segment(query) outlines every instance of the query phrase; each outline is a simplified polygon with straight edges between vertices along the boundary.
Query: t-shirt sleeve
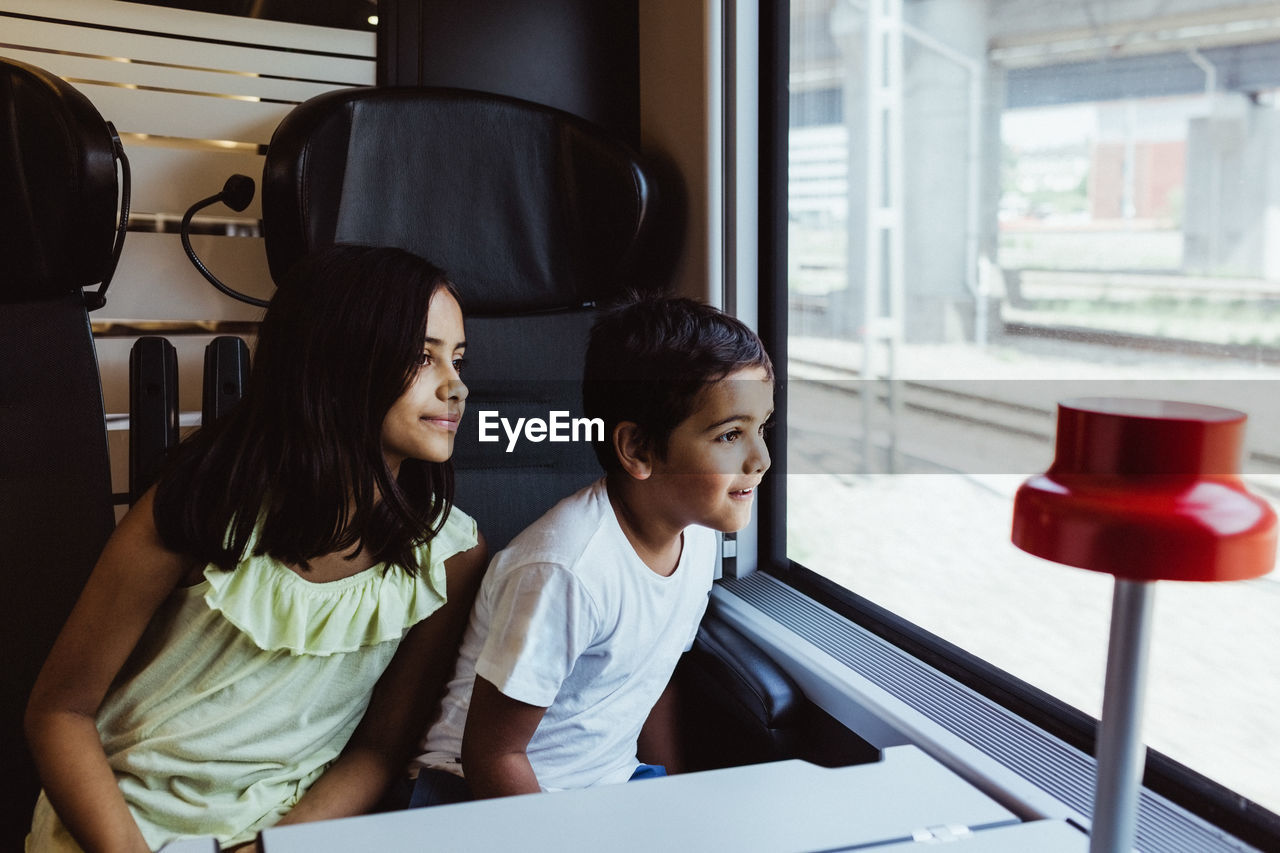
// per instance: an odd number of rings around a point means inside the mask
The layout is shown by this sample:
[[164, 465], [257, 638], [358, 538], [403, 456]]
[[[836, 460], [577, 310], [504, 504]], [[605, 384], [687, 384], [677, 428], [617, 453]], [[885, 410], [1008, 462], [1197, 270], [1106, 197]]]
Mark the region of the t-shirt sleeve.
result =
[[709, 601], [710, 589], [703, 601], [701, 609], [698, 612], [697, 618], [692, 621], [689, 634], [684, 645], [684, 652], [690, 651], [694, 644], [700, 625], [702, 619], [705, 614]]
[[511, 699], [542, 707], [549, 707], [580, 656], [590, 645], [595, 636], [598, 623], [596, 608], [580, 581], [561, 566], [549, 564], [529, 564], [513, 570], [500, 580], [495, 594], [488, 633], [476, 663], [476, 672]]

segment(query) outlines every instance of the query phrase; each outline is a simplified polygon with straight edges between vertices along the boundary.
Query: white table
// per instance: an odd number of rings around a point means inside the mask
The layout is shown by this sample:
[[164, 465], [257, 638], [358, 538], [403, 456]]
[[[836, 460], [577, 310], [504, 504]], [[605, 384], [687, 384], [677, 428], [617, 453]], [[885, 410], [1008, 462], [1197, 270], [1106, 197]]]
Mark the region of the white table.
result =
[[530, 795], [275, 828], [261, 833], [263, 853], [323, 853], [327, 851], [496, 851], [519, 850], [523, 853], [565, 853], [571, 851], [662, 853], [688, 850], [779, 851], [834, 851], [851, 848], [897, 851], [926, 847], [913, 839], [956, 836], [955, 853], [1085, 853], [1087, 836], [1062, 821], [1024, 822], [914, 746], [889, 748], [879, 763], [829, 769], [794, 760], [555, 793]]

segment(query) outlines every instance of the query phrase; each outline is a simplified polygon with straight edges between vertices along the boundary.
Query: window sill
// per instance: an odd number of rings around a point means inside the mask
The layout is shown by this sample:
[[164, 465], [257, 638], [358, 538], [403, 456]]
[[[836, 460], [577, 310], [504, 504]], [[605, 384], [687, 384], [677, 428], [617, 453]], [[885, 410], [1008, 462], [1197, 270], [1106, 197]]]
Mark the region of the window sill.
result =
[[[913, 743], [1023, 819], [1060, 818], [1087, 829], [1092, 806], [1096, 760], [760, 571], [744, 577], [723, 582], [713, 591], [713, 605], [720, 616], [751, 639], [786, 668], [812, 701], [878, 748]], [[1140, 798], [1137, 847], [1145, 853], [1194, 850], [1209, 853], [1255, 849], [1146, 788]]]

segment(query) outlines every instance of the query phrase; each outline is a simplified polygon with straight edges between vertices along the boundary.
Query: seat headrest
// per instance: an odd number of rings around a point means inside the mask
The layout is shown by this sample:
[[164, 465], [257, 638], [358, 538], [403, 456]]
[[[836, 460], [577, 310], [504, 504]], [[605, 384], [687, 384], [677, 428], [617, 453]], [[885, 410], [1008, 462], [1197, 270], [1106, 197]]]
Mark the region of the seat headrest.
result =
[[603, 299], [625, 288], [654, 289], [662, 285], [649, 271], [658, 194], [652, 169], [634, 150], [598, 127], [562, 111], [499, 95], [441, 88], [361, 88], [324, 93], [296, 107], [276, 129], [266, 156], [262, 198], [266, 249], [273, 278], [279, 282], [292, 264], [308, 250], [335, 242], [396, 246], [416, 253], [443, 267], [461, 289], [467, 313], [478, 315], [564, 309]]
[[33, 301], [57, 297], [104, 280], [111, 270], [117, 214], [118, 183], [113, 135], [105, 120], [87, 98], [60, 78], [27, 64], [0, 57], [0, 197], [0, 302]]

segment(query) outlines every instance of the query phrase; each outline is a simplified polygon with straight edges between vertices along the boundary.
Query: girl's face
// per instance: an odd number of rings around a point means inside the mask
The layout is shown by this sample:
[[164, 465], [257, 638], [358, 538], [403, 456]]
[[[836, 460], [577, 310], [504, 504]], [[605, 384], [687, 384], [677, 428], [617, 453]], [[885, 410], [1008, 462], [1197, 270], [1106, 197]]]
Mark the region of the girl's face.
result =
[[459, 377], [466, 345], [462, 313], [458, 302], [445, 288], [438, 288], [430, 300], [424, 338], [422, 362], [407, 388], [388, 411], [381, 429], [382, 451], [390, 469], [397, 474], [401, 461], [410, 458], [433, 462], [444, 462], [451, 456], [457, 428], [463, 412], [467, 389]]

